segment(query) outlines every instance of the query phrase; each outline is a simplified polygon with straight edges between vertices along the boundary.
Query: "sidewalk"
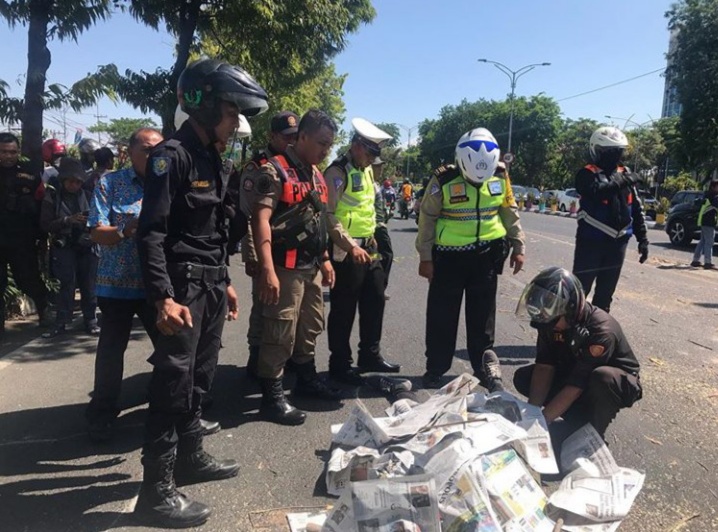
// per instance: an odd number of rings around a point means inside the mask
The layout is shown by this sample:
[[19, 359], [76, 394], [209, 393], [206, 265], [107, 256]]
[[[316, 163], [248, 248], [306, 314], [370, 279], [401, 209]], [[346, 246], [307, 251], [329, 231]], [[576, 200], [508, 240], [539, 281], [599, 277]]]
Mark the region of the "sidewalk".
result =
[[[528, 212], [552, 216], [555, 216], [567, 218], [577, 218], [577, 213], [573, 213], [557, 211], [553, 211], [549, 209], [545, 209], [542, 211], [539, 210], [537, 206], [533, 208], [529, 209], [524, 208], [519, 210], [520, 213]], [[646, 223], [648, 229], [653, 229], [664, 230], [666, 224], [659, 224], [656, 222], [647, 218]]]

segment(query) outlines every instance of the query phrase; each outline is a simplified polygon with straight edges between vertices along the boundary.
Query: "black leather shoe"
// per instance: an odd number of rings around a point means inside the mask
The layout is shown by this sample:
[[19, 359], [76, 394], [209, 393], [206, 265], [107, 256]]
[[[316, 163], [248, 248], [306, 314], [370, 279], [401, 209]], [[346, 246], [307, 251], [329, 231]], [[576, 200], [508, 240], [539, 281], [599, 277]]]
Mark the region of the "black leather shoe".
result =
[[190, 528], [200, 526], [206, 522], [211, 513], [210, 508], [202, 503], [190, 500], [176, 489], [176, 485], [173, 475], [175, 456], [162, 457], [164, 458], [150, 459], [144, 456], [142, 462], [144, 467], [143, 480], [133, 514], [133, 518], [140, 524], [164, 528]]
[[293, 406], [287, 399], [283, 391], [282, 379], [261, 379], [260, 382], [262, 389], [263, 396], [259, 412], [262, 419], [272, 422], [284, 425], [294, 426], [303, 424], [306, 419], [306, 413]]
[[41, 335], [43, 339], [50, 339], [66, 334], [67, 331], [65, 325], [59, 325], [52, 330]]
[[362, 376], [353, 368], [342, 369], [330, 369], [329, 374], [332, 379], [338, 382], [354, 386], [361, 386], [364, 384], [364, 380]]
[[217, 433], [221, 430], [221, 426], [219, 422], [201, 419], [200, 424], [202, 428], [202, 432], [203, 436], [207, 436], [212, 435]]
[[186, 485], [225, 479], [237, 476], [240, 468], [238, 463], [234, 460], [218, 460], [203, 450], [198, 451], [187, 455], [180, 455], [178, 454], [174, 472], [174, 477], [177, 485]]
[[378, 357], [371, 360], [359, 360], [358, 365], [359, 371], [363, 373], [369, 372], [384, 373], [399, 373], [402, 367], [398, 364], [394, 364], [387, 361], [382, 357]]
[[298, 378], [293, 393], [298, 396], [330, 401], [339, 401], [342, 397], [341, 391], [331, 387], [322, 379], [315, 375], [313, 379], [308, 379]]
[[443, 377], [439, 375], [428, 372], [423, 375], [422, 380], [422, 384], [424, 388], [433, 389], [438, 389], [442, 387]]

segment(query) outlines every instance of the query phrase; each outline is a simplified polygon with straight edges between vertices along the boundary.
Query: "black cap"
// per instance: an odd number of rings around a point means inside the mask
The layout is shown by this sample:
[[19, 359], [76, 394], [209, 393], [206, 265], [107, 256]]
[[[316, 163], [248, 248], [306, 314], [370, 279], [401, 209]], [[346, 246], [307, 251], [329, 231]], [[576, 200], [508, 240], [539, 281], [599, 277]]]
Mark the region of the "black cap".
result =
[[71, 178], [77, 179], [83, 182], [85, 181], [87, 176], [81, 162], [77, 159], [70, 157], [62, 157], [58, 170], [58, 180], [61, 181]]
[[297, 134], [299, 119], [298, 115], [289, 111], [283, 111], [273, 116], [271, 120], [271, 132], [286, 135], [292, 135]]

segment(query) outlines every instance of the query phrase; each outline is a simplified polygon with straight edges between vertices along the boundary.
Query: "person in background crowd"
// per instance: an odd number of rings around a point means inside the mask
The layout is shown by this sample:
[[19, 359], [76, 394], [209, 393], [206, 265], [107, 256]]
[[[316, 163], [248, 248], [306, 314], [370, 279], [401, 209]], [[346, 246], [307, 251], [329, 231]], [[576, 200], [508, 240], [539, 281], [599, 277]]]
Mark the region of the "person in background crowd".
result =
[[42, 230], [51, 235], [51, 248], [50, 252], [53, 276], [59, 280], [60, 286], [57, 302], [56, 324], [53, 330], [43, 334], [43, 338], [53, 338], [66, 332], [68, 326], [72, 321], [76, 283], [79, 287], [81, 296], [81, 305], [85, 331], [89, 334], [100, 334], [96, 314], [97, 302], [95, 287], [99, 251], [90, 238], [89, 230], [86, 225], [89, 212], [89, 205], [86, 194], [81, 189], [87, 177], [79, 160], [69, 157], [63, 157], [58, 172], [59, 189], [48, 186], [41, 208], [40, 225]]
[[[7, 270], [9, 265], [15, 282], [20, 290], [32, 298], [35, 304], [41, 326], [50, 325], [46, 316], [47, 300], [47, 290], [40, 274], [37, 241], [41, 236], [39, 226], [39, 213], [45, 190], [40, 176], [32, 174], [25, 163], [19, 162], [20, 148], [18, 137], [10, 133], [0, 133], [0, 294], [4, 294], [8, 284]], [[0, 296], [0, 337], [5, 334], [5, 298]]]
[[66, 148], [64, 144], [57, 139], [48, 139], [42, 143], [42, 152], [43, 160], [46, 166], [42, 176], [42, 181], [46, 184], [50, 183], [53, 186], [57, 187], [58, 183], [57, 182], [58, 168], [61, 158], [67, 155]]
[[701, 267], [700, 259], [703, 254], [705, 263], [703, 265], [703, 269], [717, 269], [712, 260], [713, 247], [715, 242], [715, 233], [718, 222], [718, 178], [714, 178], [709, 182], [708, 189], [705, 193], [700, 209], [697, 224], [701, 229], [701, 237], [696, 247], [691, 265], [693, 267]]
[[83, 190], [85, 190], [89, 197], [91, 197], [95, 188], [101, 177], [108, 173], [114, 168], [115, 156], [111, 149], [106, 147], [102, 147], [95, 151], [94, 155], [95, 163], [95, 168], [89, 175], [83, 186]]
[[100, 149], [100, 146], [98, 142], [90, 138], [82, 138], [77, 146], [80, 154], [80, 160], [85, 171], [88, 175], [93, 169], [95, 161], [94, 155], [96, 150]]
[[579, 170], [575, 178], [575, 187], [580, 196], [580, 203], [574, 253], [573, 272], [580, 281], [586, 294], [590, 293], [595, 280], [595, 287], [592, 303], [609, 313], [613, 296], [619, 280], [630, 236], [634, 234], [638, 242], [639, 263], [643, 263], [648, 259], [649, 245], [644, 215], [636, 187], [641, 178], [620, 163], [629, 140], [618, 128], [605, 126], [596, 130], [591, 137], [589, 147], [592, 163]]

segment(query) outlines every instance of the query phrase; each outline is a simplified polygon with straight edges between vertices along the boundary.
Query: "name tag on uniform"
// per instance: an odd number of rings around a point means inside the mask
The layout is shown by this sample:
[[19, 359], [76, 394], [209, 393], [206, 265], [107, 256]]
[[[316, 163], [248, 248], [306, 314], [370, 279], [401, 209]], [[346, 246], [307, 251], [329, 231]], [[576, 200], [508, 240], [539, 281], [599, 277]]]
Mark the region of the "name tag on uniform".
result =
[[209, 188], [211, 184], [210, 181], [202, 180], [198, 181], [195, 181], [191, 182], [191, 187], [194, 188], [201, 188], [199, 189]]
[[489, 191], [491, 196], [497, 196], [502, 194], [503, 193], [503, 189], [502, 184], [500, 181], [490, 181], [488, 184]]
[[353, 173], [352, 176], [352, 192], [356, 192], [363, 191], [364, 187], [363, 181], [362, 179], [362, 175], [358, 173]]
[[449, 193], [450, 197], [449, 199], [450, 203], [458, 203], [468, 201], [468, 197], [466, 191], [466, 183], [457, 183], [450, 185]]

